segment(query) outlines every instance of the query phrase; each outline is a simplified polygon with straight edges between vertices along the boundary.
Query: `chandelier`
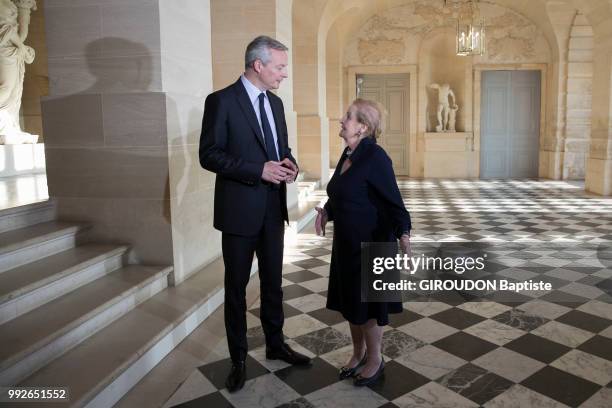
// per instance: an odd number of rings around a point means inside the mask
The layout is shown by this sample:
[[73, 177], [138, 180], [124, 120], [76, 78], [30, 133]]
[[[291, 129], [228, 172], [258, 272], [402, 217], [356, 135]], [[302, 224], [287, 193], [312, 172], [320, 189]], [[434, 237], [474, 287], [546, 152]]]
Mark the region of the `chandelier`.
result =
[[459, 10], [457, 21], [456, 44], [456, 54], [459, 56], [484, 55], [485, 51], [485, 23], [484, 18], [481, 18], [477, 5], [474, 0], [468, 0], [469, 7], [467, 13], [463, 10]]

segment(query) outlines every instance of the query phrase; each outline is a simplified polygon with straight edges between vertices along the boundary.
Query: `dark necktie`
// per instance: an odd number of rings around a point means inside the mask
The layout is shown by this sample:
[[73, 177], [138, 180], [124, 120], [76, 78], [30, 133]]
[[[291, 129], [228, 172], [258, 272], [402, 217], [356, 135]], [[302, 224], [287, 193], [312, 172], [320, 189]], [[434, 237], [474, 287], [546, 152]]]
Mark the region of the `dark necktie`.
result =
[[269, 160], [277, 161], [279, 160], [274, 141], [273, 135], [267, 115], [265, 109], [264, 104], [265, 94], [261, 93], [259, 96], [259, 105], [260, 115], [266, 148], [267, 154]]

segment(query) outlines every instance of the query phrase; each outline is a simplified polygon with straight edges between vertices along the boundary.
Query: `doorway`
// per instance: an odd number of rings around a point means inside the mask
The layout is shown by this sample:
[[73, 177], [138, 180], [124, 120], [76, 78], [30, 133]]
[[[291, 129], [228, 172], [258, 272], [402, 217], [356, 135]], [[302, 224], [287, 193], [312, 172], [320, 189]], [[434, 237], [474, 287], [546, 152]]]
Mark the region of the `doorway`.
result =
[[480, 144], [480, 175], [482, 179], [498, 178], [509, 179], [538, 178], [540, 119], [540, 106], [541, 78], [540, 71], [522, 70], [510, 71], [482, 71], [481, 137]]
[[385, 150], [392, 160], [394, 170], [396, 175], [408, 175], [409, 171], [408, 143], [410, 130], [410, 74], [360, 74], [356, 76], [357, 82], [357, 97], [378, 101], [383, 105], [387, 112], [385, 130], [378, 142]]

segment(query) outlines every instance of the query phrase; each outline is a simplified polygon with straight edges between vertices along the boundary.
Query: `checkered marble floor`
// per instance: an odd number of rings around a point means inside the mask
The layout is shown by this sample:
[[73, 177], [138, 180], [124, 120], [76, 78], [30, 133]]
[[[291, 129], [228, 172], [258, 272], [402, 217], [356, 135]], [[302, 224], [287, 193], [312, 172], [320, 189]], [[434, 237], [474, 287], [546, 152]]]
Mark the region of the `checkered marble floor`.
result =
[[400, 180], [399, 185], [413, 220], [414, 244], [446, 241], [471, 241], [491, 243], [492, 265], [495, 275], [517, 281], [536, 278], [553, 284], [553, 291], [522, 292], [510, 298], [491, 296], [468, 302], [461, 296], [433, 295], [425, 299], [407, 299], [403, 314], [392, 315], [383, 337], [383, 352], [386, 363], [384, 379], [372, 387], [355, 388], [350, 380], [338, 381], [337, 370], [348, 360], [352, 350], [348, 325], [339, 314], [325, 308], [333, 226], [329, 226], [327, 237], [317, 237], [310, 227], [286, 246], [283, 276], [285, 319], [284, 333], [293, 348], [314, 358], [310, 367], [294, 367], [278, 361], [267, 361], [257, 301], [248, 310], [248, 335], [250, 352], [247, 361], [247, 381], [243, 390], [230, 395], [223, 386], [230, 365], [227, 350], [220, 350], [218, 357], [194, 371], [167, 402], [166, 407], [476, 407], [611, 407], [612, 401], [612, 258], [598, 250], [612, 242], [612, 199], [586, 195], [580, 185], [550, 181], [428, 181]]

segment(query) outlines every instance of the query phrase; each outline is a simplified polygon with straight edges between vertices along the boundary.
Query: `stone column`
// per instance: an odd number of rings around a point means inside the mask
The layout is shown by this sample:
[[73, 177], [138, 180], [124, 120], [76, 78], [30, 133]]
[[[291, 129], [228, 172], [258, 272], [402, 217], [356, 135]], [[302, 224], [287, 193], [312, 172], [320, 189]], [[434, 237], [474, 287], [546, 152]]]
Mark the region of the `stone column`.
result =
[[612, 195], [612, 34], [607, 38], [595, 38], [594, 59], [593, 84], [592, 125], [589, 156], [587, 159], [585, 187], [587, 191], [602, 195]]
[[558, 180], [562, 178], [562, 173], [565, 142], [567, 103], [568, 48], [571, 26], [576, 13], [575, 9], [563, 1], [551, 1], [546, 4], [547, 10], [557, 41], [558, 48], [553, 54], [553, 62], [547, 78], [541, 78], [550, 84], [547, 97], [547, 107], [544, 139], [540, 144], [540, 161], [539, 176]]
[[594, 38], [593, 45], [593, 80], [592, 103], [592, 117], [590, 149], [586, 164], [586, 175], [585, 186], [587, 191], [602, 195], [612, 195], [612, 7], [609, 2], [603, 1], [584, 2], [585, 14], [593, 29]]
[[[267, 35], [280, 41], [289, 48], [289, 78], [285, 79], [276, 93], [283, 101], [289, 136], [289, 145], [301, 169], [304, 170], [304, 165], [298, 156], [297, 129], [297, 116], [293, 106], [293, 95], [294, 81], [291, 74], [293, 65], [295, 61], [292, 46], [292, 29], [291, 20], [292, 0], [258, 0], [254, 1], [232, 0], [211, 0], [212, 40], [212, 56], [215, 63], [213, 69], [213, 85], [215, 90], [221, 89], [235, 82], [244, 71], [244, 52], [249, 42], [259, 35]], [[289, 208], [296, 205], [298, 196], [296, 183], [288, 185], [287, 199]]]
[[319, 31], [321, 17], [324, 10], [325, 2], [317, 1], [303, 1], [294, 3], [293, 18], [294, 36], [293, 47], [295, 47], [293, 72], [295, 77], [294, 84], [294, 101], [297, 114], [298, 134], [298, 140], [300, 151], [300, 161], [303, 169], [312, 177], [320, 179], [323, 184], [327, 183], [329, 176], [329, 121], [327, 115], [325, 89], [326, 85], [326, 73], [325, 54], [326, 48], [325, 39], [320, 38]]
[[570, 34], [568, 50], [568, 62], [566, 127], [565, 138], [563, 172], [563, 179], [585, 179], [585, 163], [589, 148], [592, 113], [591, 109], [593, 45], [593, 31], [586, 17], [582, 14], [578, 13], [574, 19]]
[[335, 167], [344, 148], [343, 141], [339, 136], [340, 126], [340, 121], [344, 114], [344, 109], [342, 98], [342, 69], [343, 51], [337, 27], [333, 26], [330, 30], [326, 42], [326, 104], [328, 121], [329, 137], [329, 168]]
[[90, 235], [95, 241], [122, 242], [133, 246], [131, 260], [151, 264], [175, 264], [174, 280], [178, 283], [220, 254], [220, 236], [211, 226], [213, 178], [200, 168], [197, 156], [204, 96], [212, 91], [210, 43], [210, 9], [208, 0], [186, 0], [179, 2], [168, 0], [91, 0], [82, 5], [58, 0], [45, 2], [50, 90], [42, 105], [43, 125], [45, 136], [49, 193], [57, 200], [59, 218], [89, 221], [94, 225]]
[[211, 20], [209, 0], [159, 0], [159, 23], [162, 90], [165, 98], [165, 135], [169, 170], [168, 185], [175, 273], [178, 282], [216, 258], [221, 254], [221, 233], [213, 228], [214, 175], [201, 168], [199, 161], [199, 145], [205, 97], [213, 90], [211, 48]]

